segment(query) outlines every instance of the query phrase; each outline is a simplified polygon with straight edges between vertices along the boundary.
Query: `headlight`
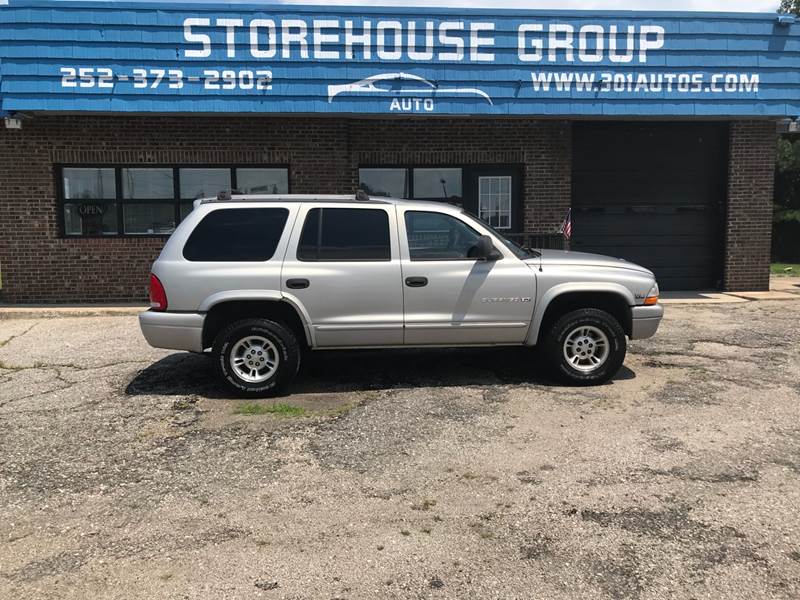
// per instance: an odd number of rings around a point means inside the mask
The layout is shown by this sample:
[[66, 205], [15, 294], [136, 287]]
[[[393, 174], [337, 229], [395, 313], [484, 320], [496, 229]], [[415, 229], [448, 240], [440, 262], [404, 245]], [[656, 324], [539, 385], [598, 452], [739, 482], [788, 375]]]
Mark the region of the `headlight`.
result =
[[644, 305], [654, 305], [658, 303], [659, 297], [659, 288], [657, 283], [654, 284], [648, 293], [644, 301]]

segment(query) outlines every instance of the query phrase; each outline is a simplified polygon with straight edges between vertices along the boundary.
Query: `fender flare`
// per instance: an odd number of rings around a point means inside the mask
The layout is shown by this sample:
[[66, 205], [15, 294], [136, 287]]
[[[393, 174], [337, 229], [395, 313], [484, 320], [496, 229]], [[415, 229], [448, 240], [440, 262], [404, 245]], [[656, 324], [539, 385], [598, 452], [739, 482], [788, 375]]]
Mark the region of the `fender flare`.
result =
[[239, 301], [262, 301], [281, 302], [289, 305], [298, 315], [303, 326], [307, 342], [311, 348], [315, 347], [313, 331], [310, 325], [310, 316], [303, 306], [296, 297], [276, 291], [264, 290], [236, 290], [219, 292], [208, 296], [201, 304], [198, 310], [202, 313], [207, 313], [216, 306], [223, 303]]
[[574, 282], [560, 284], [548, 289], [537, 301], [525, 345], [532, 346], [536, 344], [538, 339], [542, 322], [549, 306], [555, 299], [569, 293], [613, 293], [625, 301], [628, 307], [636, 305], [634, 294], [623, 285], [609, 282]]

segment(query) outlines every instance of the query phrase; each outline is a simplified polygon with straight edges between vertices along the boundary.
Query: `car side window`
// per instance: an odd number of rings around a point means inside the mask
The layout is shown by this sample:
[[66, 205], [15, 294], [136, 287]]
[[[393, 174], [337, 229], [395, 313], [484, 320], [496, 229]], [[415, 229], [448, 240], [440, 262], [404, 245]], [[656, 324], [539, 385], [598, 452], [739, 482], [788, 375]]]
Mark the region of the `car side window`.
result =
[[263, 262], [272, 258], [278, 245], [290, 212], [285, 208], [226, 208], [212, 211], [202, 219], [191, 233], [183, 249], [184, 258], [190, 261], [228, 262]]
[[308, 212], [301, 234], [296, 257], [302, 261], [391, 261], [389, 220], [387, 211], [380, 209], [314, 208]]
[[411, 260], [421, 261], [442, 260], [466, 260], [471, 259], [470, 253], [480, 237], [479, 233], [459, 219], [447, 214], [421, 211], [406, 211], [405, 219], [410, 255]]

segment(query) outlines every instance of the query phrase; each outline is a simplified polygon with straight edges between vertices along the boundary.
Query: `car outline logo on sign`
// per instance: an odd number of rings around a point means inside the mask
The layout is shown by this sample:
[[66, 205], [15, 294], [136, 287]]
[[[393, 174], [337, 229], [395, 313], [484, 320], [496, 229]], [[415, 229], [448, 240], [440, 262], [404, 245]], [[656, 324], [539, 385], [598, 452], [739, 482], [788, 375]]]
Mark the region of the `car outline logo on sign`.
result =
[[[328, 103], [332, 103], [337, 96], [348, 93], [363, 94], [394, 94], [389, 110], [409, 111], [423, 109], [430, 112], [434, 110], [434, 100], [433, 95], [438, 93], [474, 95], [482, 98], [490, 105], [494, 105], [491, 96], [479, 88], [443, 87], [420, 76], [403, 72], [394, 72], [390, 73], [380, 73], [348, 84], [329, 84], [328, 89]], [[390, 86], [378, 87], [380, 82], [390, 82], [399, 83], [411, 82], [418, 87], [402, 89], [394, 89]], [[404, 96], [402, 100], [397, 96]]]

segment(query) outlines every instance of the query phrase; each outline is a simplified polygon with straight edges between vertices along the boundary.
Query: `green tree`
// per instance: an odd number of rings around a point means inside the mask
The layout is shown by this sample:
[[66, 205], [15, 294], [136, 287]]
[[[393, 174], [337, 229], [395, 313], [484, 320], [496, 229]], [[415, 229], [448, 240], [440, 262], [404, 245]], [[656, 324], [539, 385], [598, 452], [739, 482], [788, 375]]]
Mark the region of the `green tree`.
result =
[[779, 9], [779, 13], [792, 13], [800, 16], [800, 0], [782, 0]]
[[[775, 192], [776, 218], [779, 220], [783, 218], [800, 218], [800, 176], [800, 136], [796, 134], [787, 134], [779, 138], [776, 171], [776, 187]], [[800, 15], [800, 0], [781, 0], [779, 8], [780, 13]]]
[[775, 189], [776, 218], [783, 219], [789, 217], [793, 219], [800, 218], [800, 137], [796, 134], [788, 134], [781, 137], [778, 142]]
[[789, 133], [779, 138], [778, 147], [775, 182], [773, 237], [772, 244], [772, 257], [774, 262], [800, 263], [800, 135]]
[[[800, 261], [800, 134], [785, 134], [779, 139], [775, 183], [775, 213], [772, 254], [774, 260], [782, 260], [796, 262]], [[780, 0], [779, 13], [800, 15], [800, 0]]]

